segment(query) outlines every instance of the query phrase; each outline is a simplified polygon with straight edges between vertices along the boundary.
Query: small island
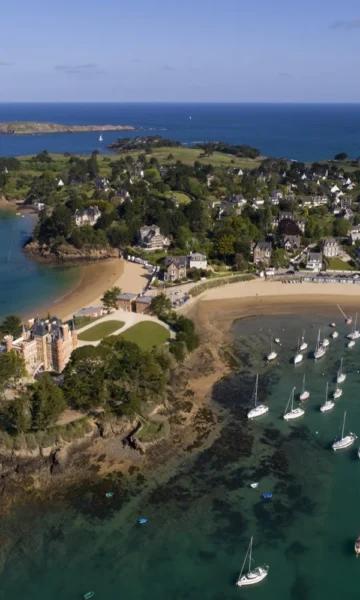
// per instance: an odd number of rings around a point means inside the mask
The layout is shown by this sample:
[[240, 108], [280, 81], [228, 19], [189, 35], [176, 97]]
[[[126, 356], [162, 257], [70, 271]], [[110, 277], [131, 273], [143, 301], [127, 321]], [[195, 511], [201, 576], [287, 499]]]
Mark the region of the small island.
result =
[[16, 121], [12, 122], [0, 122], [0, 134], [11, 135], [30, 135], [39, 134], [62, 133], [74, 133], [97, 132], [126, 131], [131, 131], [135, 130], [135, 127], [130, 125], [112, 125], [108, 124], [102, 125], [71, 125], [45, 122], [25, 121]]

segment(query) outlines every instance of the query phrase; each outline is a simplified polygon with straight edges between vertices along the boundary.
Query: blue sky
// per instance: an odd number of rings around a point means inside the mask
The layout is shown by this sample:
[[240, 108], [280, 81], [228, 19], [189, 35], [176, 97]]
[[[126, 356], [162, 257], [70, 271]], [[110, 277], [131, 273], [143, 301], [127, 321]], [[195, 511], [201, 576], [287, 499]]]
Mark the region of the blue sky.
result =
[[1, 8], [0, 61], [0, 101], [302, 101], [360, 101], [359, 63], [360, 59], [360, 0], [303, 0], [299, 3], [288, 0], [116, 0], [65, 0], [58, 2], [41, 0], [13, 0]]

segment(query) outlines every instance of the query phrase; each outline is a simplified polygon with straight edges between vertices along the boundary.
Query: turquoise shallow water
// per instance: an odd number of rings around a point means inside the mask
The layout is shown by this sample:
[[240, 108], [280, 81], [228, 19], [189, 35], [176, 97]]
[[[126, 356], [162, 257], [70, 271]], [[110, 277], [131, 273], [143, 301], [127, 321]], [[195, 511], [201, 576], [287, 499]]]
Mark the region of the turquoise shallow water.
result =
[[22, 248], [25, 242], [31, 235], [35, 222], [36, 217], [32, 215], [16, 216], [12, 213], [0, 212], [0, 318], [8, 314], [23, 314], [50, 303], [54, 300], [61, 297], [75, 282], [79, 273], [78, 269], [73, 267], [69, 268], [55, 267], [38, 263], [32, 260], [23, 253]]
[[[262, 317], [240, 321], [234, 325], [235, 346], [240, 367], [214, 387], [214, 400], [225, 407], [221, 435], [209, 448], [189, 457], [171, 474], [153, 472], [145, 481], [139, 476], [100, 483], [94, 481], [74, 487], [61, 502], [52, 501], [48, 504], [25, 506], [1, 524], [1, 538], [12, 538], [0, 584], [0, 598], [21, 598], [44, 600], [49, 598], [80, 599], [85, 591], [95, 590], [97, 599], [153, 600], [162, 598], [198, 600], [243, 599], [249, 597], [257, 599], [327, 600], [338, 595], [347, 600], [358, 599], [360, 564], [353, 555], [354, 538], [360, 533], [360, 462], [355, 455], [359, 442], [350, 450], [335, 455], [329, 447], [340, 430], [343, 412], [347, 407], [349, 429], [360, 434], [360, 343], [352, 350], [345, 350], [346, 326], [335, 313], [329, 318], [322, 315]], [[296, 369], [290, 362], [298, 336], [305, 327], [310, 349], [314, 346], [319, 324], [330, 333], [327, 322], [336, 318], [341, 336], [333, 342], [325, 358], [317, 363], [308, 358]], [[255, 536], [254, 561], [271, 565], [267, 582], [258, 587], [242, 591], [234, 585], [251, 534]], [[306, 405], [306, 417], [289, 425], [281, 419], [292, 384], [300, 387], [304, 371], [307, 375], [311, 398]], [[343, 394], [332, 413], [323, 416], [318, 410], [324, 396], [326, 379], [333, 385], [341, 355], [347, 375]], [[260, 373], [260, 399], [269, 403], [270, 415], [249, 424], [246, 417], [257, 369]], [[269, 330], [282, 339], [278, 362], [266, 366], [263, 359], [268, 351]], [[266, 505], [260, 501], [260, 492], [273, 491], [273, 501]], [[137, 517], [144, 514], [150, 518], [149, 524], [143, 527], [136, 526]], [[258, 490], [249, 489], [249, 482], [260, 481]], [[113, 499], [104, 498], [107, 489], [115, 490]]]

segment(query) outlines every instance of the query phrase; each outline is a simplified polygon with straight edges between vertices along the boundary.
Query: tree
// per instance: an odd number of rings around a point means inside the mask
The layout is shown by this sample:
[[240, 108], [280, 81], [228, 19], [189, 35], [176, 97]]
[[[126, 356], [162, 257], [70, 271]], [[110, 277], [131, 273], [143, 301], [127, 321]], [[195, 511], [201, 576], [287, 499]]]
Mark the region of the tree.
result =
[[348, 235], [348, 233], [350, 226], [349, 221], [343, 218], [337, 218], [339, 219], [335, 219], [333, 231], [334, 231], [334, 235], [340, 237], [344, 237]]
[[69, 405], [77, 409], [83, 410], [87, 410], [101, 406], [105, 403], [107, 396], [105, 383], [104, 364], [104, 360], [101, 354], [99, 347], [87, 346], [78, 349], [73, 352], [64, 372], [64, 381], [63, 388], [66, 400]]
[[55, 422], [66, 406], [66, 404], [62, 390], [53, 382], [49, 374], [45, 372], [32, 387], [31, 402], [31, 409], [33, 428], [37, 430], [43, 430]]
[[25, 375], [25, 366], [23, 358], [18, 354], [14, 350], [9, 352], [0, 353], [0, 390], [5, 388], [7, 385], [13, 381], [17, 381]]
[[271, 261], [273, 266], [276, 268], [286, 267], [288, 263], [288, 259], [287, 259], [285, 250], [281, 248], [276, 248], [273, 252]]
[[101, 300], [103, 304], [106, 309], [117, 308], [117, 298], [120, 293], [121, 293], [121, 289], [118, 287], [114, 286], [114, 287], [106, 291], [101, 299]]
[[164, 294], [160, 294], [152, 298], [150, 306], [151, 312], [156, 315], [159, 319], [163, 319], [168, 316], [172, 308], [171, 302], [169, 298]]
[[14, 315], [9, 315], [3, 319], [0, 325], [0, 332], [4, 335], [11, 335], [15, 338], [19, 336], [21, 332], [22, 326], [21, 320], [18, 316]]
[[14, 401], [10, 404], [7, 417], [8, 417], [9, 425], [16, 433], [25, 433], [31, 429], [32, 421], [31, 408], [29, 396], [26, 394], [22, 394], [15, 398]]

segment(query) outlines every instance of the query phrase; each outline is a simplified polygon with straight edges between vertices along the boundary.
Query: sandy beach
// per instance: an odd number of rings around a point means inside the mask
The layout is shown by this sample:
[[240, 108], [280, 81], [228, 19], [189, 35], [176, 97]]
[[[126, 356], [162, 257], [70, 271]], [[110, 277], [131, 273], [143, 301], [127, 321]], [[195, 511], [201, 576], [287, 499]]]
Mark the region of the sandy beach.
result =
[[320, 308], [330, 314], [342, 316], [337, 306], [340, 305], [346, 313], [352, 314], [360, 309], [360, 285], [331, 283], [327, 284], [308, 283], [286, 284], [276, 281], [251, 280], [253, 281], [239, 282], [208, 290], [183, 310], [187, 315], [195, 320], [200, 331], [207, 339], [216, 333], [227, 333], [234, 319], [266, 314], [289, 314], [309, 312], [315, 308]]
[[92, 305], [100, 304], [101, 298], [104, 292], [115, 285], [125, 292], [139, 293], [143, 290], [147, 282], [147, 272], [142, 266], [128, 262], [122, 259], [112, 259], [82, 266], [80, 269], [80, 275], [76, 285], [63, 296], [54, 302], [44, 306], [42, 312], [46, 313], [49, 312], [64, 319], [72, 318], [73, 314], [81, 308]]

